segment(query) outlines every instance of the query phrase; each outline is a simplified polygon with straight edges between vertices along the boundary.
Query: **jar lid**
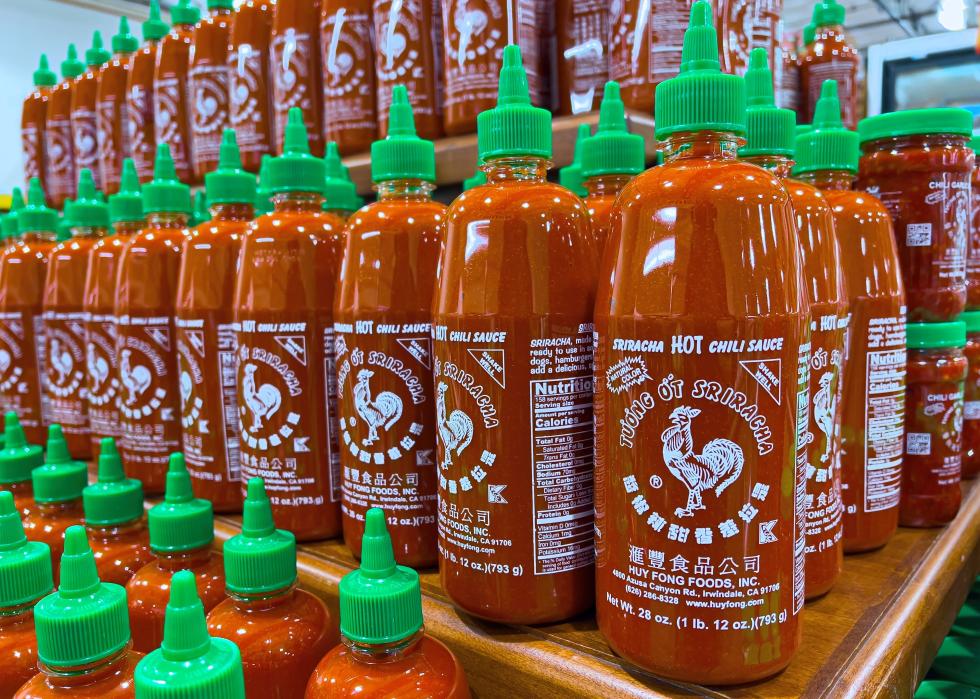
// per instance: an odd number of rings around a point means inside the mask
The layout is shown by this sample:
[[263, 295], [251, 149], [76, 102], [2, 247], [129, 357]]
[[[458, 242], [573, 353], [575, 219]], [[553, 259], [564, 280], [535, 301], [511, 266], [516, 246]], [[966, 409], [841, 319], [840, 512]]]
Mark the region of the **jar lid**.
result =
[[973, 137], [973, 116], [968, 110], [960, 108], [930, 108], [926, 109], [903, 110], [872, 116], [861, 120], [857, 126], [861, 144], [880, 139], [914, 135], [947, 134]]
[[966, 342], [966, 325], [961, 319], [956, 321], [936, 323], [907, 323], [907, 345], [909, 349], [927, 349], [964, 347]]
[[980, 332], [980, 310], [971, 310], [963, 312], [957, 319], [965, 323], [967, 333], [971, 333]]

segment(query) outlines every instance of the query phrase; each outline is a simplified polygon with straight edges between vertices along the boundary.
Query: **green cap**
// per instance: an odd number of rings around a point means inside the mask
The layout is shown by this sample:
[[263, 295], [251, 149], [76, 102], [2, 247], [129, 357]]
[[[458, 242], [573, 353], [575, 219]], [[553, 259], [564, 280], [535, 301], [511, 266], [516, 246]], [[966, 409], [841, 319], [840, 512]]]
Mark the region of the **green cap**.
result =
[[151, 549], [164, 552], [186, 551], [209, 546], [213, 540], [213, 509], [210, 501], [194, 498], [190, 477], [187, 470], [183, 453], [175, 452], [170, 457], [166, 481], [164, 501], [150, 509], [148, 516], [149, 526], [149, 537]]
[[119, 190], [117, 193], [109, 196], [108, 203], [110, 219], [113, 224], [123, 222], [140, 221], [144, 220], [143, 203], [140, 184], [135, 164], [131, 157], [123, 160]]
[[741, 158], [762, 155], [781, 155], [791, 157], [794, 152], [796, 133], [796, 115], [794, 111], [776, 107], [774, 98], [773, 77], [768, 62], [767, 50], [761, 47], [751, 50], [749, 64], [745, 77], [747, 98], [746, 121], [746, 145], [738, 151]]
[[236, 644], [226, 639], [211, 637], [208, 632], [204, 608], [199, 598], [194, 575], [190, 570], [175, 572], [171, 580], [169, 601], [166, 607], [162, 646], [141, 659], [135, 670], [135, 692], [142, 699], [245, 699], [245, 689], [241, 654]]
[[980, 310], [964, 311], [957, 319], [964, 322], [967, 333], [976, 333], [980, 332]]
[[248, 481], [246, 497], [243, 504], [242, 532], [225, 542], [223, 549], [227, 591], [240, 594], [261, 594], [283, 589], [292, 585], [296, 580], [297, 574], [295, 537], [290, 531], [275, 529], [271, 506], [261, 478], [253, 478]]
[[859, 153], [857, 133], [843, 128], [836, 80], [824, 80], [821, 89], [821, 95], [815, 108], [812, 129], [797, 137], [795, 144], [795, 156], [796, 164], [793, 170], [794, 175], [817, 171], [829, 171], [840, 170], [856, 173], [858, 169]]
[[360, 207], [354, 183], [350, 180], [348, 172], [341, 159], [336, 143], [331, 141], [327, 143], [324, 161], [326, 174], [325, 181], [323, 211], [337, 210], [350, 212], [357, 211]]
[[980, 699], [980, 687], [946, 680], [925, 680], [919, 684], [914, 695], [914, 699]]
[[366, 513], [360, 567], [342, 578], [339, 585], [340, 629], [342, 635], [356, 642], [375, 645], [396, 642], [412, 635], [423, 626], [419, 573], [408, 567], [396, 565], [392, 543], [387, 529], [383, 510], [374, 507]]
[[584, 142], [591, 136], [591, 129], [588, 123], [579, 124], [572, 162], [559, 170], [559, 181], [561, 185], [581, 197], [585, 197], [588, 193], [582, 184], [583, 178], [581, 163], [582, 163], [582, 151]]
[[812, 16], [812, 24], [816, 29], [825, 26], [843, 25], [845, 20], [846, 11], [843, 5], [838, 4], [835, 0], [824, 0], [815, 5]]
[[209, 208], [209, 203], [206, 195], [204, 191], [200, 190], [195, 193], [193, 203], [193, 210], [188, 224], [193, 227], [208, 221], [211, 219]]
[[954, 348], [966, 346], [966, 324], [962, 320], [936, 323], [906, 323], [907, 337], [907, 348], [912, 349]]
[[34, 177], [30, 180], [26, 206], [20, 209], [17, 214], [17, 221], [18, 231], [22, 234], [30, 232], [36, 232], [53, 233], [57, 230], [58, 216], [56, 211], [46, 206], [44, 193], [38, 178]]
[[208, 10], [221, 9], [231, 9], [235, 6], [233, 0], [207, 0], [207, 3], [206, 3]]
[[691, 131], [719, 131], [743, 134], [745, 130], [746, 90], [742, 77], [722, 73], [719, 60], [717, 35], [709, 2], [699, 0], [691, 6], [689, 27], [684, 35], [680, 72], [677, 76], [662, 82], [656, 86], [655, 107], [656, 135], [658, 139], [680, 132]]
[[23, 429], [15, 412], [11, 411], [4, 415], [5, 428], [4, 433], [5, 441], [4, 448], [0, 450], [0, 484], [20, 483], [30, 481], [33, 470], [39, 467], [44, 463], [43, 450], [41, 446], [28, 443]]
[[267, 154], [262, 155], [259, 173], [259, 179], [256, 192], [255, 209], [256, 217], [270, 212], [274, 209], [271, 200], [271, 193], [268, 187], [269, 177], [269, 165], [272, 161], [272, 156]]
[[122, 650], [131, 640], [125, 588], [119, 585], [101, 582], [98, 576], [95, 559], [83, 526], [74, 524], [65, 531], [64, 550], [60, 564], [60, 585], [57, 591], [40, 600], [34, 610], [39, 660], [46, 665], [53, 667], [70, 667], [89, 664], [106, 658]]
[[72, 214], [74, 201], [66, 197], [63, 204], [62, 213], [56, 225], [56, 243], [64, 242], [71, 239], [71, 228], [75, 225]]
[[43, 595], [49, 594], [53, 588], [51, 553], [48, 544], [40, 542], [29, 542], [26, 537], [20, 513], [16, 508], [13, 495], [8, 491], [1, 491], [0, 496], [0, 608], [16, 607], [38, 599]]
[[191, 207], [190, 188], [178, 179], [169, 146], [165, 143], [159, 143], [157, 150], [153, 180], [143, 186], [143, 209], [146, 214], [159, 212], [191, 214]]
[[85, 66], [79, 58], [75, 44], [72, 43], [68, 45], [67, 58], [61, 64], [61, 73], [65, 79], [72, 79], [82, 74], [85, 70]]
[[497, 106], [482, 112], [477, 116], [478, 150], [481, 163], [493, 158], [517, 156], [539, 157], [548, 159], [552, 158], [552, 117], [550, 111], [531, 105], [527, 74], [523, 66], [521, 51], [518, 46], [512, 44], [504, 47], [499, 82]]
[[170, 30], [170, 26], [162, 20], [160, 11], [159, 0], [150, 0], [149, 13], [149, 17], [142, 25], [142, 32], [144, 41], [159, 40], [168, 34]]
[[14, 187], [11, 196], [11, 205], [8, 214], [4, 215], [0, 221], [0, 225], [2, 225], [2, 239], [5, 239], [17, 237], [18, 231], [17, 214], [24, 206], [24, 200], [22, 192], [19, 187]]
[[38, 69], [33, 72], [33, 82], [35, 86], [54, 86], [57, 82], [57, 77], [54, 71], [50, 70], [48, 58], [46, 54], [41, 54]]
[[217, 169], [204, 177], [208, 201], [213, 205], [226, 203], [237, 204], [253, 204], [256, 196], [256, 177], [242, 169], [242, 163], [235, 131], [231, 129], [224, 129], [222, 136]]
[[644, 170], [646, 161], [643, 137], [638, 134], [629, 133], [625, 116], [625, 107], [620, 95], [620, 88], [617, 82], [610, 81], [605, 84], [596, 134], [586, 139], [582, 145], [581, 168], [583, 178], [588, 178], [605, 175], [636, 175]]
[[487, 183], [487, 175], [482, 169], [478, 168], [475, 172], [473, 176], [463, 181], [463, 191], [467, 191], [476, 187]]
[[325, 181], [325, 166], [322, 159], [313, 156], [310, 152], [307, 131], [300, 108], [294, 107], [288, 110], [287, 122], [284, 129], [283, 152], [281, 156], [273, 158], [267, 166], [267, 174], [262, 177], [263, 183], [271, 194], [282, 192], [309, 192], [322, 195]]
[[816, 27], [812, 24], [808, 24], [803, 28], [802, 34], [803, 42], [805, 47], [810, 45], [814, 43], [816, 31]]
[[109, 51], [104, 48], [102, 36], [100, 31], [93, 31], [92, 45], [85, 53], [86, 64], [90, 67], [96, 67], [100, 66], [112, 58]]
[[88, 476], [86, 463], [71, 459], [60, 424], [53, 424], [49, 426], [47, 446], [44, 464], [32, 471], [32, 481], [35, 501], [41, 503], [55, 503], [81, 499], [84, 488], [88, 485]]
[[407, 179], [416, 179], [434, 183], [436, 179], [434, 144], [430, 141], [418, 137], [415, 125], [414, 117], [407, 90], [404, 85], [395, 85], [392, 89], [387, 138], [371, 143], [371, 163], [372, 181], [376, 183], [387, 181]]
[[189, 0], [179, 0], [171, 9], [171, 21], [173, 25], [195, 25], [200, 19], [201, 14], [199, 8]]
[[112, 526], [135, 521], [141, 518], [144, 512], [142, 485], [139, 480], [126, 478], [115, 442], [112, 438], [103, 438], [100, 443], [100, 452], [98, 460], [98, 481], [83, 490], [83, 504], [86, 524], [92, 526]]
[[118, 32], [112, 36], [111, 43], [112, 49], [114, 53], [126, 54], [135, 52], [139, 48], [139, 43], [137, 37], [131, 33], [127, 16], [121, 16], [119, 23]]
[[72, 226], [94, 228], [108, 228], [110, 224], [109, 209], [108, 205], [102, 201], [97, 190], [91, 170], [84, 168], [80, 170], [77, 191], [77, 197], [72, 204], [70, 218]]
[[973, 118], [971, 112], [961, 108], [930, 108], [905, 110], [877, 115], [863, 119], [858, 123], [858, 135], [862, 144], [880, 139], [916, 135], [940, 134], [956, 135], [972, 138]]

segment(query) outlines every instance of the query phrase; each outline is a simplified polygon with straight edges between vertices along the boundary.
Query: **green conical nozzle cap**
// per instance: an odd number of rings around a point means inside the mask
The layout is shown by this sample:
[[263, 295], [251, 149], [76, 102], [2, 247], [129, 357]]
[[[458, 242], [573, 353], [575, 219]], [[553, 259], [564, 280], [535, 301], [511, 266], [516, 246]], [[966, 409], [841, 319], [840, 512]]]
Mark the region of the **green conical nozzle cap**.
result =
[[98, 476], [96, 482], [83, 490], [83, 504], [86, 524], [90, 526], [112, 526], [132, 522], [141, 518], [144, 512], [142, 487], [139, 480], [126, 478], [120, 456], [113, 438], [103, 438], [100, 443], [100, 452], [98, 460]]
[[23, 429], [15, 412], [11, 411], [4, 415], [5, 430], [4, 435], [5, 439], [4, 448], [0, 450], [0, 484], [23, 483], [31, 480], [32, 471], [43, 464], [43, 450], [41, 446], [28, 443]]
[[486, 172], [479, 168], [475, 171], [474, 175], [463, 181], [463, 191], [467, 191], [476, 187], [487, 183], [487, 177]]
[[256, 193], [255, 208], [256, 216], [267, 214], [273, 210], [273, 205], [271, 199], [271, 192], [268, 187], [269, 177], [269, 165], [273, 158], [267, 154], [262, 156], [259, 172], [259, 180]]
[[18, 213], [24, 206], [24, 201], [22, 192], [19, 187], [14, 187], [11, 196], [11, 205], [8, 213], [0, 219], [0, 225], [2, 225], [2, 239], [15, 238], [18, 234], [18, 228], [17, 217]]
[[125, 588], [115, 584], [101, 582], [98, 576], [94, 555], [89, 545], [84, 527], [76, 524], [65, 531], [64, 550], [60, 565], [60, 586], [58, 591], [41, 600], [34, 609], [39, 660], [49, 667], [64, 668], [90, 664], [109, 657], [123, 649], [131, 641]]
[[537, 157], [551, 159], [552, 153], [551, 112], [531, 105], [527, 74], [523, 65], [520, 48], [514, 44], [504, 47], [500, 74], [497, 106], [479, 114], [477, 120], [479, 157], [483, 163], [491, 158], [510, 157]]
[[600, 107], [600, 115], [596, 134], [586, 139], [582, 144], [581, 163], [582, 178], [588, 178], [606, 175], [636, 175], [644, 170], [646, 158], [643, 138], [638, 134], [632, 134], [628, 131], [625, 114], [625, 106], [621, 98], [619, 84], [612, 81], [605, 83], [604, 94]]
[[213, 510], [210, 501], [195, 498], [183, 454], [177, 452], [170, 455], [165, 491], [164, 501], [151, 509], [148, 515], [150, 547], [156, 551], [169, 552], [186, 551], [210, 546], [213, 539]]
[[189, 225], [196, 226], [206, 222], [211, 219], [209, 208], [209, 203], [205, 192], [199, 190], [194, 197], [193, 209], [190, 220]]
[[26, 537], [20, 513], [16, 508], [13, 496], [9, 491], [1, 491], [0, 496], [0, 608], [8, 608], [21, 606], [35, 600], [51, 592], [53, 588], [51, 553], [48, 545], [41, 542], [29, 542]]
[[226, 541], [223, 550], [227, 591], [239, 594], [260, 594], [283, 589], [292, 585], [297, 578], [295, 537], [291, 532], [275, 529], [271, 506], [262, 478], [251, 478], [247, 485], [247, 493], [243, 506], [242, 533]]
[[410, 568], [396, 564], [391, 540], [385, 522], [384, 512], [378, 508], [372, 508], [366, 513], [360, 568], [346, 575], [339, 584], [340, 618], [340, 630], [344, 636], [356, 642], [375, 645], [399, 641], [416, 633], [422, 626], [421, 594], [418, 573]]
[[796, 164], [793, 170], [793, 175], [819, 171], [845, 171], [857, 174], [859, 158], [859, 141], [857, 133], [844, 128], [842, 124], [841, 113], [836, 80], [825, 80], [822, 85], [820, 97], [815, 108], [812, 129], [798, 136], [795, 142], [795, 154]]
[[161, 212], [167, 213], [190, 214], [192, 210], [191, 206], [190, 189], [186, 184], [181, 183], [176, 174], [175, 166], [168, 144], [160, 143], [157, 150], [153, 180], [143, 186], [143, 209], [146, 214]]
[[73, 226], [78, 227], [103, 228], [108, 229], [110, 223], [109, 206], [100, 199], [91, 170], [84, 168], [79, 171], [79, 180], [77, 190], [77, 196], [71, 207], [71, 222]]
[[33, 232], [40, 233], [56, 233], [58, 218], [57, 211], [46, 206], [44, 193], [38, 178], [32, 177], [29, 184], [27, 204], [17, 212], [17, 224], [19, 233], [24, 234]]
[[58, 220], [56, 228], [56, 243], [64, 242], [70, 240], [71, 236], [71, 228], [75, 225], [72, 214], [74, 201], [70, 199], [65, 199], [61, 216]]
[[212, 638], [208, 633], [204, 608], [198, 596], [194, 573], [185, 569], [174, 574], [171, 581], [169, 601], [166, 608], [163, 641], [160, 648], [150, 653], [138, 663], [135, 673], [135, 693], [142, 699], [245, 699], [244, 679], [240, 651], [233, 642], [222, 638]]
[[100, 31], [93, 31], [92, 45], [85, 53], [86, 64], [90, 67], [98, 67], [110, 60], [111, 56], [110, 52], [104, 48], [102, 36]]
[[808, 24], [803, 28], [802, 35], [803, 43], [805, 47], [810, 45], [814, 42], [815, 38], [816, 28], [813, 24]]
[[112, 38], [111, 43], [113, 52], [119, 54], [126, 54], [134, 52], [138, 49], [139, 45], [137, 37], [130, 32], [129, 22], [126, 16], [120, 17], [118, 32]]
[[323, 210], [328, 211], [338, 211], [353, 212], [360, 208], [355, 186], [342, 162], [336, 143], [331, 141], [327, 143], [324, 159], [326, 175], [325, 182]]
[[161, 39], [169, 33], [170, 27], [166, 22], [162, 20], [160, 11], [159, 0], [150, 0], [149, 18], [142, 23], [142, 33], [145, 41], [153, 41]]
[[57, 77], [54, 71], [50, 69], [48, 58], [46, 54], [41, 54], [38, 69], [33, 72], [33, 82], [36, 87], [49, 86], [54, 86], [57, 82]]
[[310, 154], [307, 130], [304, 123], [301, 110], [296, 106], [289, 110], [284, 132], [283, 151], [281, 156], [273, 158], [267, 166], [267, 174], [263, 179], [263, 184], [271, 194], [282, 192], [308, 192], [322, 195], [325, 181], [325, 167], [323, 160]]
[[371, 147], [371, 159], [372, 179], [375, 183], [387, 181], [408, 179], [426, 181], [432, 183], [436, 182], [434, 144], [430, 141], [418, 137], [416, 130], [414, 116], [406, 87], [402, 85], [395, 85], [392, 91], [387, 138], [374, 142]]
[[189, 0], [179, 0], [178, 3], [171, 8], [171, 22], [175, 25], [195, 25], [200, 19], [201, 14], [199, 8]]
[[796, 134], [796, 113], [789, 109], [777, 108], [775, 104], [772, 72], [769, 67], [767, 50], [760, 47], [752, 50], [745, 78], [747, 97], [746, 124], [746, 145], [738, 151], [741, 157], [772, 155], [793, 157]]
[[63, 78], [68, 79], [72, 79], [82, 74], [85, 70], [85, 65], [78, 57], [77, 49], [74, 43], [68, 45], [67, 58], [62, 62], [60, 67]]
[[88, 484], [86, 463], [73, 460], [68, 450], [67, 444], [60, 424], [53, 424], [49, 427], [47, 445], [44, 464], [32, 471], [32, 481], [35, 501], [41, 503], [50, 503], [65, 502], [81, 498], [84, 489]]
[[143, 221], [143, 203], [139, 178], [134, 161], [130, 158], [126, 158], [123, 162], [119, 191], [108, 198], [109, 215], [112, 223]]
[[680, 72], [676, 77], [662, 82], [656, 86], [655, 107], [656, 136], [660, 139], [679, 132], [704, 131], [715, 131], [741, 134], [745, 133], [745, 86], [742, 77], [722, 73], [720, 67], [717, 35], [709, 2], [699, 0], [691, 6], [689, 26], [684, 36]]
[[826, 26], [843, 25], [845, 20], [846, 12], [845, 7], [834, 0], [824, 0], [815, 5], [812, 16], [812, 23], [815, 29]]
[[591, 136], [591, 130], [589, 124], [580, 124], [578, 128], [576, 141], [573, 153], [573, 160], [571, 164], [559, 170], [559, 182], [563, 186], [581, 197], [585, 197], [588, 193], [582, 184], [583, 177], [581, 164], [582, 160], [582, 152], [584, 141]]
[[219, 151], [219, 160], [217, 169], [204, 177], [208, 201], [212, 204], [253, 204], [256, 196], [256, 181], [254, 176], [242, 169], [242, 162], [235, 131], [231, 129], [224, 129]]

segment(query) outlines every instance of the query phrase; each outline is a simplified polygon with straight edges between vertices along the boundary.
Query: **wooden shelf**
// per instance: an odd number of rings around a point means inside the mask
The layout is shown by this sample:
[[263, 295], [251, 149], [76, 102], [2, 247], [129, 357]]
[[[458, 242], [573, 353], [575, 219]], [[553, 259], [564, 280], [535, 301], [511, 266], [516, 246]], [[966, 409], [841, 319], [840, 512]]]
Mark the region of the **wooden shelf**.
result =
[[[964, 502], [958, 518], [946, 528], [926, 530], [901, 529], [890, 543], [877, 552], [846, 557], [843, 577], [826, 597], [807, 605], [803, 613], [804, 628], [802, 649], [786, 671], [764, 682], [730, 688], [710, 689], [661, 680], [615, 657], [599, 633], [591, 616], [545, 627], [509, 627], [482, 622], [455, 610], [440, 588], [437, 572], [422, 573], [423, 606], [427, 630], [450, 646], [462, 661], [475, 694], [482, 698], [525, 696], [601, 697], [677, 697], [682, 696], [745, 697], [833, 696], [837, 697], [910, 696], [925, 673], [980, 569], [980, 488], [970, 482], [964, 486]], [[357, 564], [341, 542], [330, 541], [300, 546], [299, 563], [301, 584], [324, 598], [335, 610], [338, 580]], [[225, 540], [239, 530], [235, 518], [219, 517], [215, 525], [219, 541]]]

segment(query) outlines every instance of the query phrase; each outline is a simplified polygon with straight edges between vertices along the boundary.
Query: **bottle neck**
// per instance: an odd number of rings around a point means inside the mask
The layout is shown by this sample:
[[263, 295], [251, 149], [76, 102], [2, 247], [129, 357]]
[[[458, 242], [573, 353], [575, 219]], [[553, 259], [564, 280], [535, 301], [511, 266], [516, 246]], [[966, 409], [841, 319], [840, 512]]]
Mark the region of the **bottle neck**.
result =
[[412, 179], [404, 179], [376, 183], [375, 187], [380, 201], [402, 200], [409, 201], [431, 201], [431, 195], [435, 188], [431, 183], [422, 180]]
[[127, 236], [134, 235], [145, 226], [145, 222], [141, 220], [137, 221], [120, 221], [113, 224], [113, 229], [115, 234], [121, 236]]
[[801, 174], [797, 176], [797, 179], [812, 185], [822, 190], [843, 191], [851, 190], [855, 177], [853, 173], [843, 170], [821, 170]]
[[138, 534], [145, 529], [145, 522], [141, 516], [137, 518], [124, 523], [108, 525], [95, 525], [86, 523], [86, 528], [91, 538], [103, 541], [125, 537], [131, 535]]
[[195, 567], [206, 562], [210, 559], [212, 553], [210, 546], [206, 546], [185, 551], [176, 551], [168, 552], [160, 551], [150, 548], [157, 558], [157, 562], [160, 568], [167, 570], [177, 571]]
[[145, 228], [155, 230], [186, 228], [189, 218], [188, 214], [175, 212], [155, 212], [148, 214]]
[[281, 192], [272, 195], [273, 209], [276, 212], [302, 212], [317, 213], [322, 210], [323, 197], [321, 194], [306, 192]]
[[771, 172], [777, 177], [781, 179], [787, 179], [790, 175], [794, 161], [787, 156], [771, 154], [762, 154], [743, 158], [743, 160], [763, 168]]
[[228, 16], [232, 14], [233, 10], [231, 8], [223, 7], [216, 7], [208, 10], [209, 16], [214, 17], [224, 15]]
[[62, 516], [72, 513], [73, 511], [82, 509], [82, 497], [56, 502], [36, 502], [37, 511], [46, 516]]
[[56, 239], [56, 233], [52, 231], [28, 231], [19, 234], [17, 239], [25, 243], [46, 242], [54, 242]]
[[73, 238], [90, 238], [95, 239], [105, 237], [108, 233], [108, 229], [101, 227], [79, 226], [72, 226], [70, 229]]
[[38, 600], [35, 599], [20, 605], [5, 607], [0, 607], [0, 630], [10, 628], [28, 621], [32, 616], [34, 607]]
[[342, 636], [342, 641], [350, 652], [352, 658], [359, 662], [367, 664], [376, 664], [396, 662], [404, 658], [416, 650], [424, 636], [424, 628], [420, 628], [417, 632], [406, 638], [395, 642], [384, 644], [364, 644]]
[[583, 181], [583, 185], [587, 191], [590, 197], [609, 196], [616, 196], [626, 185], [631, 180], [631, 176], [627, 175], [601, 175], [588, 178]]
[[247, 222], [254, 219], [254, 206], [249, 203], [221, 203], [210, 206], [210, 212], [213, 220], [241, 222]]
[[738, 149], [744, 145], [744, 140], [732, 132], [712, 131], [678, 132], [668, 136], [664, 143], [664, 154], [666, 163], [687, 159], [733, 161], [737, 159]]
[[490, 160], [482, 167], [487, 175], [487, 184], [495, 184], [507, 181], [536, 182], [546, 182], [547, 172], [551, 162], [544, 158], [528, 156], [511, 157], [495, 158]]
[[77, 688], [114, 674], [125, 661], [130, 651], [131, 644], [127, 644], [124, 648], [104, 658], [85, 665], [61, 667], [51, 667], [39, 661], [38, 666], [45, 676], [49, 685], [61, 688]]
[[296, 588], [294, 584], [280, 589], [256, 594], [240, 593], [227, 590], [228, 595], [239, 609], [246, 611], [253, 611], [266, 610], [280, 606], [292, 600], [295, 595]]

